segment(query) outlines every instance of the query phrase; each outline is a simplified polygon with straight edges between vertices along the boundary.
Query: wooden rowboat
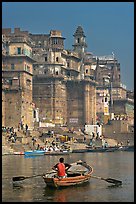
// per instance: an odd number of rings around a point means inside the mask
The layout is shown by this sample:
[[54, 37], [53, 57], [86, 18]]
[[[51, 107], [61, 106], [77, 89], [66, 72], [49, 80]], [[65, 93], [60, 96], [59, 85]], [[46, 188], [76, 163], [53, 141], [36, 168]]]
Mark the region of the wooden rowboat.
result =
[[24, 152], [22, 151], [18, 152], [14, 152], [14, 155], [24, 155]]
[[67, 151], [49, 151], [45, 152], [45, 155], [61, 155], [70, 154], [72, 152], [70, 151], [65, 150]]
[[88, 147], [87, 152], [94, 152], [95, 153], [96, 152], [100, 153], [105, 152], [113, 152], [118, 150], [118, 147], [109, 147], [101, 148], [103, 147], [98, 147], [96, 148], [92, 149], [94, 148], [89, 148]]
[[132, 146], [124, 146], [118, 147], [118, 150], [121, 151], [134, 151], [134, 145], [130, 145]]
[[58, 188], [59, 187], [65, 187], [77, 185], [82, 184], [88, 182], [91, 177], [91, 175], [93, 172], [93, 168], [90, 166], [86, 164], [87, 163], [82, 161], [78, 161], [75, 163], [71, 164], [71, 167], [68, 169], [67, 173], [67, 177], [65, 178], [61, 178], [61, 179], [57, 177], [57, 173], [54, 171], [55, 172], [50, 172], [47, 174], [43, 175], [44, 182], [45, 182], [47, 186], [52, 187]]

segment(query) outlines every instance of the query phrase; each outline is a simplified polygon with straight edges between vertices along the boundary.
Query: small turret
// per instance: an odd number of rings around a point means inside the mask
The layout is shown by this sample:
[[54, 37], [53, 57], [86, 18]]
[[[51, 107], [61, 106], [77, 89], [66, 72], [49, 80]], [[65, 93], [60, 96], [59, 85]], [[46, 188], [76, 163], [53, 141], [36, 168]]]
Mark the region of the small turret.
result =
[[83, 28], [81, 26], [77, 26], [79, 27], [76, 29], [76, 31], [73, 36], [74, 36], [74, 43], [73, 47], [74, 47], [73, 51], [80, 53], [84, 53], [86, 51], [87, 45], [85, 41], [85, 37], [86, 37], [84, 33]]

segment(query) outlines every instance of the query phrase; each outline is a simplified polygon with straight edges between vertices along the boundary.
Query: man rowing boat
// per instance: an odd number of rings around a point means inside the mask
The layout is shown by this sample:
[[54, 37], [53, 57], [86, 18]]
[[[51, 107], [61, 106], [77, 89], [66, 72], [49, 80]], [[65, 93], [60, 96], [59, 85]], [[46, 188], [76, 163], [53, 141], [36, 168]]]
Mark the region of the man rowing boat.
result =
[[55, 166], [54, 165], [52, 169], [58, 172], [57, 173], [57, 174], [59, 178], [66, 178], [67, 177], [66, 170], [67, 170], [72, 166], [70, 164], [66, 163], [64, 163], [64, 159], [62, 156], [59, 160], [59, 164], [58, 162]]

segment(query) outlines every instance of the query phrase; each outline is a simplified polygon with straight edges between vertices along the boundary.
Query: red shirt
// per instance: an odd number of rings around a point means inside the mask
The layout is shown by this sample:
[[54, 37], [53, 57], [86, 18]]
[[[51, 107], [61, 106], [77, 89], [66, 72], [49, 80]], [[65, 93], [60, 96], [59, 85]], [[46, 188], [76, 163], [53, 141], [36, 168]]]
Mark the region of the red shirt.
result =
[[72, 166], [70, 164], [66, 163], [60, 163], [62, 162], [58, 163], [52, 168], [56, 168], [55, 169], [57, 168], [58, 174], [58, 176], [65, 176], [65, 169], [66, 167], [70, 168]]
[[65, 176], [65, 167], [64, 163], [58, 163], [57, 167], [58, 171], [58, 176]]

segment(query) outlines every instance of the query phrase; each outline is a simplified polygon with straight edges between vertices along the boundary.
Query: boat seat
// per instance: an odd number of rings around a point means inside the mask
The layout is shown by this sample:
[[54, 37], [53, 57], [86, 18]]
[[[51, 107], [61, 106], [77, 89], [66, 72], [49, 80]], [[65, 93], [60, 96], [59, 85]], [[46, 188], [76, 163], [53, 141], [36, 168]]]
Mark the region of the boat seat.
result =
[[78, 173], [67, 173], [67, 177], [74, 177], [83, 175], [84, 174]]

